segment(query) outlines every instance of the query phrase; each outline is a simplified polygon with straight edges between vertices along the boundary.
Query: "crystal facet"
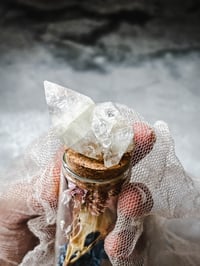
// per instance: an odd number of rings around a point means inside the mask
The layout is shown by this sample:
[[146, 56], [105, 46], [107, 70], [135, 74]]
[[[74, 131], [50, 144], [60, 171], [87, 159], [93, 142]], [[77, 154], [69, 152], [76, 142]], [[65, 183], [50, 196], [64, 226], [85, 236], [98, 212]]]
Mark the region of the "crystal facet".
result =
[[65, 145], [70, 147], [75, 143], [84, 138], [84, 137], [90, 129], [91, 119], [92, 112], [95, 105], [93, 101], [88, 97], [79, 93], [69, 89], [47, 81], [44, 82], [47, 105], [48, 103], [49, 111], [53, 124], [59, 137], [64, 141]]
[[71, 147], [76, 151], [89, 157], [103, 160], [106, 167], [110, 167], [114, 165], [118, 164], [124, 153], [133, 149], [133, 127], [120, 111], [116, 104], [108, 102], [96, 104], [88, 97], [72, 90], [47, 81], [44, 82], [47, 103], [49, 108], [50, 115], [57, 134], [63, 141], [67, 147]]

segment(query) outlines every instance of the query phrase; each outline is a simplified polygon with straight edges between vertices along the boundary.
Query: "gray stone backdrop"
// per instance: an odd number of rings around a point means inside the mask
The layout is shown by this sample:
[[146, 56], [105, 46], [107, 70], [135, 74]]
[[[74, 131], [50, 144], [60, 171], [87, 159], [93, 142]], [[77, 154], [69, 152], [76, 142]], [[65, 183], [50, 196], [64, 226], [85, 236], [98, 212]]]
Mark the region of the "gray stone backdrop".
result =
[[157, 120], [163, 120], [168, 123], [175, 141], [177, 154], [186, 170], [196, 177], [200, 176], [200, 147], [199, 134], [200, 124], [199, 120], [200, 108], [200, 8], [199, 1], [115, 1], [111, 0], [103, 1], [77, 1], [20, 0], [16, 1], [2, 1], [0, 5], [0, 143], [0, 170], [4, 169], [15, 158], [22, 153], [27, 145], [36, 137], [49, 128], [49, 122], [42, 81], [46, 79], [85, 93], [96, 101], [113, 101], [123, 103], [133, 108], [142, 114], [149, 122], [153, 123]]

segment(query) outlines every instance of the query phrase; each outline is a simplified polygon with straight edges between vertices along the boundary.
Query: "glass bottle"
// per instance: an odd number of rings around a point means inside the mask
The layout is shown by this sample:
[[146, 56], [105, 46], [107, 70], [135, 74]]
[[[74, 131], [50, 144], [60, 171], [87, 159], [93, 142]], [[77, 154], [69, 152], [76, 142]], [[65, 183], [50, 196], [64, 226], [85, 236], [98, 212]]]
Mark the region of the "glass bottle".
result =
[[67, 265], [82, 266], [105, 266], [112, 265], [104, 250], [104, 239], [113, 228], [116, 220], [116, 207], [117, 197], [121, 189], [122, 184], [126, 181], [130, 162], [130, 154], [126, 153], [118, 164], [109, 168], [105, 167], [102, 160], [93, 159], [80, 154], [71, 149], [67, 149], [63, 156], [62, 172], [61, 176], [57, 226], [56, 241], [56, 266], [69, 266]]

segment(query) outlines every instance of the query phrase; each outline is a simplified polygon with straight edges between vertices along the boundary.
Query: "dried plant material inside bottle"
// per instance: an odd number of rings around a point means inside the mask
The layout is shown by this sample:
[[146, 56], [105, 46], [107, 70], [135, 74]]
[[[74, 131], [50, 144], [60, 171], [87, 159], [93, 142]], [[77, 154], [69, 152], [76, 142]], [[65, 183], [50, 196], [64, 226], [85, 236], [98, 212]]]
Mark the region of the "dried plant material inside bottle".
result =
[[[60, 220], [59, 223], [61, 226], [65, 223], [65, 234], [62, 245], [66, 250], [62, 249], [59, 253], [59, 261], [57, 265], [62, 266], [84, 264], [80, 262], [83, 260], [90, 265], [102, 265], [103, 261], [109, 262], [103, 247], [103, 241], [108, 234], [113, 229], [116, 218], [116, 213], [115, 204], [122, 185], [126, 178], [127, 178], [131, 155], [130, 153], [125, 153], [125, 154], [117, 165], [108, 168], [104, 166], [103, 160], [98, 160], [90, 158], [78, 153], [71, 149], [67, 149], [63, 157], [63, 180], [66, 184], [66, 188], [59, 194], [68, 195], [67, 203], [70, 204], [71, 214], [71, 222], [69, 225], [69, 217], [66, 218], [64, 214], [59, 217], [65, 217], [64, 221]], [[65, 213], [65, 208], [62, 207], [63, 199], [62, 196], [60, 209]]]

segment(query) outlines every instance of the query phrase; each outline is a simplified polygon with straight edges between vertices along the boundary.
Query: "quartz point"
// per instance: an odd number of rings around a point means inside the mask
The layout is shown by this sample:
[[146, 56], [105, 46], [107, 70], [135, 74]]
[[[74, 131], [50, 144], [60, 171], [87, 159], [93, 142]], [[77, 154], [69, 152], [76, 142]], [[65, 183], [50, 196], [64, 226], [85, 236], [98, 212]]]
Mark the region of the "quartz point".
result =
[[91, 158], [103, 160], [106, 167], [111, 167], [118, 164], [125, 152], [130, 152], [133, 148], [133, 138], [134, 134], [132, 125], [128, 119], [124, 117], [117, 105], [111, 102], [107, 102], [95, 104], [91, 98], [72, 90], [50, 82], [46, 81], [44, 83], [46, 98], [52, 123], [55, 129], [57, 134], [67, 147], [72, 148], [77, 152]]
[[66, 146], [70, 147], [77, 142], [82, 139], [86, 135], [90, 128], [92, 112], [94, 108], [95, 104], [90, 98], [84, 95], [72, 90], [50, 82], [46, 81], [44, 83], [46, 98], [47, 103], [49, 108], [49, 112], [52, 120], [52, 123], [55, 128], [57, 134], [63, 141]]

